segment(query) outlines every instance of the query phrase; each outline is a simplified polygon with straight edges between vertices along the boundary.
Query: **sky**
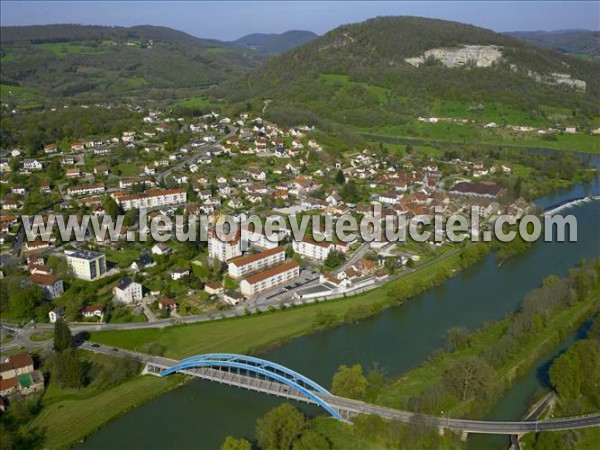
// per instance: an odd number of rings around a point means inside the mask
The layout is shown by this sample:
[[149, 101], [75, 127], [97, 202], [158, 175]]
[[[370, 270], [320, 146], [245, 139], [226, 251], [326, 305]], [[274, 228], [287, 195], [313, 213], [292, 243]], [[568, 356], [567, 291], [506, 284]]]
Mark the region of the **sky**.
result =
[[130, 26], [137, 25], [161, 25], [180, 30], [199, 37], [232, 40], [250, 33], [279, 33], [293, 29], [308, 30], [322, 34], [342, 24], [357, 22], [381, 15], [411, 15], [452, 20], [471, 24], [498, 31], [526, 31], [570, 29], [600, 30], [600, 1], [487, 1], [408, 1], [404, 2], [384, 1], [357, 1], [353, 2], [331, 1], [167, 1], [6, 1], [0, 2], [0, 22], [2, 26], [13, 25], [33, 25], [63, 23]]

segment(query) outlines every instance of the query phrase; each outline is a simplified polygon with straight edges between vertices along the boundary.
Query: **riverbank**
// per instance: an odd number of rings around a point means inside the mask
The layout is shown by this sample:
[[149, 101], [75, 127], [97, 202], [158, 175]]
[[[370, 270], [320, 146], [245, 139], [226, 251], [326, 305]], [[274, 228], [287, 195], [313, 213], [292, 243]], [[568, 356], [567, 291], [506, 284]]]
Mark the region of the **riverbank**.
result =
[[[90, 339], [96, 342], [137, 350], [150, 348], [154, 345], [165, 349], [165, 357], [182, 358], [195, 354], [213, 352], [258, 353], [283, 344], [292, 338], [327, 328], [335, 327], [345, 322], [354, 322], [379, 313], [383, 308], [401, 303], [406, 299], [397, 295], [402, 291], [407, 298], [443, 282], [465, 264], [463, 254], [474, 254], [471, 246], [451, 255], [447, 255], [421, 269], [417, 269], [376, 290], [350, 297], [272, 312], [191, 325], [182, 325], [165, 328], [122, 331], [104, 331], [92, 333]], [[106, 424], [133, 409], [181, 385], [182, 380], [162, 379], [145, 375], [100, 392], [80, 392], [53, 399], [42, 410], [31, 425], [47, 430], [47, 448], [66, 448], [84, 439]], [[470, 263], [474, 263], [480, 259], [471, 256]], [[487, 249], [481, 252], [481, 257], [487, 253]]]
[[[585, 300], [579, 301], [567, 308], [556, 311], [546, 318], [544, 325], [525, 342], [520, 342], [517, 350], [503, 363], [495, 368], [493, 384], [488, 397], [485, 401], [480, 398], [475, 402], [471, 399], [462, 402], [445, 400], [439, 407], [450, 417], [464, 417], [481, 418], [512, 384], [516, 379], [525, 374], [540, 357], [550, 351], [570, 333], [577, 329], [584, 322], [600, 310], [600, 287], [595, 287]], [[469, 335], [469, 344], [467, 348], [450, 353], [444, 352], [418, 367], [402, 375], [378, 395], [376, 402], [388, 406], [401, 409], [408, 409], [411, 401], [417, 396], [441, 381], [446, 372], [454, 362], [468, 357], [484, 355], [486, 351], [499, 342], [515, 318], [513, 315], [475, 331]], [[437, 411], [426, 411], [432, 413]]]

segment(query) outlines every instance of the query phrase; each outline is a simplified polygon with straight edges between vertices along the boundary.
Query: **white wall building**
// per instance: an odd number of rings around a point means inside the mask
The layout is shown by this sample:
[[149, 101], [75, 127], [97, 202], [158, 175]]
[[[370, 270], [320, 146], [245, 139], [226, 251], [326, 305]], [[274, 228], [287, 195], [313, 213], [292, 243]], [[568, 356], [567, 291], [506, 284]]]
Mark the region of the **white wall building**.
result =
[[178, 188], [176, 189], [151, 189], [141, 194], [133, 194], [117, 195], [115, 198], [116, 201], [125, 211], [134, 208], [138, 209], [144, 207], [148, 208], [169, 205], [175, 205], [187, 202], [187, 192], [185, 188]]
[[143, 297], [142, 285], [128, 278], [123, 278], [119, 284], [113, 289], [113, 293], [115, 297], [115, 299], [123, 303], [128, 304], [138, 301], [141, 301]]
[[104, 254], [97, 252], [78, 250], [65, 250], [65, 254], [67, 258], [67, 264], [72, 273], [75, 278], [91, 281], [100, 278], [106, 271], [106, 259]]
[[298, 241], [293, 240], [293, 248], [295, 252], [303, 256], [319, 260], [324, 261], [332, 250], [334, 249], [334, 245], [330, 242], [317, 242], [307, 238], [302, 239], [304, 240]]
[[270, 267], [283, 263], [285, 260], [285, 249], [282, 247], [275, 247], [275, 248], [265, 250], [259, 253], [249, 255], [235, 258], [229, 261], [228, 268], [229, 276], [236, 279], [241, 278], [255, 272], [263, 271]]
[[299, 264], [294, 261], [290, 261], [250, 276], [242, 280], [240, 284], [242, 294], [247, 297], [250, 297], [264, 291], [285, 283], [287, 283], [299, 276], [300, 268]]
[[212, 229], [209, 230], [208, 251], [209, 258], [215, 258], [223, 262], [227, 262], [231, 259], [238, 257], [242, 255], [241, 247], [240, 234], [239, 232], [232, 240], [221, 240]]

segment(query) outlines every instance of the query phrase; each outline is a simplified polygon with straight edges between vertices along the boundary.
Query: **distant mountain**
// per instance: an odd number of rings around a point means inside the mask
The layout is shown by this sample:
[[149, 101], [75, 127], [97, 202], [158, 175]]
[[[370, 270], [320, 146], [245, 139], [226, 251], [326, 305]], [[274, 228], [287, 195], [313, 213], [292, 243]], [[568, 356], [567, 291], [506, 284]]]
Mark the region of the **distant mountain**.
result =
[[259, 104], [265, 99], [271, 100], [264, 116], [283, 123], [323, 119], [362, 128], [401, 127], [420, 116], [433, 115], [466, 115], [481, 110], [480, 105], [496, 111], [485, 116], [501, 122], [516, 123], [546, 120], [550, 111], [558, 111], [569, 117], [576, 110], [579, 118], [600, 117], [600, 81], [597, 75], [600, 65], [535, 46], [521, 40], [478, 27], [448, 21], [411, 17], [381, 17], [354, 24], [341, 26], [289, 52], [272, 58], [264, 65], [225, 82], [214, 89], [214, 95], [225, 96], [232, 102], [254, 100]]
[[600, 31], [578, 30], [560, 30], [551, 32], [542, 31], [524, 32], [510, 32], [505, 34], [516, 38], [521, 39], [538, 46], [555, 50], [562, 53], [600, 61]]
[[232, 46], [251, 49], [266, 54], [279, 54], [300, 46], [309, 42], [319, 36], [311, 31], [292, 30], [279, 34], [266, 34], [260, 33], [250, 34], [234, 41], [229, 42]]
[[232, 48], [224, 47], [170, 28], [153, 26], [115, 27], [71, 25], [49, 25], [45, 26], [2, 27], [0, 41], [1, 67], [0, 71], [2, 86], [11, 86], [11, 91], [31, 94], [35, 93], [45, 99], [66, 97], [99, 100], [120, 100], [132, 98], [168, 99], [198, 95], [202, 90], [231, 76], [262, 64], [267, 57], [249, 49]]

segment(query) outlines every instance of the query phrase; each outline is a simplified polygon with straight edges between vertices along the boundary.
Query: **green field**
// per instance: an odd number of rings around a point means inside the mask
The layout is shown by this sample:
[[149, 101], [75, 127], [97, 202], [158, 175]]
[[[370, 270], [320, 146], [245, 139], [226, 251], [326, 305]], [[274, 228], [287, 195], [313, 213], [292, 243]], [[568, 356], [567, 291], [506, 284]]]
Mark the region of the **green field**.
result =
[[120, 171], [123, 176], [139, 176], [139, 174], [143, 171], [137, 164], [131, 163], [122, 163], [118, 165], [117, 164], [116, 169]]
[[150, 376], [142, 376], [108, 389], [85, 388], [66, 393], [51, 382], [43, 398], [43, 409], [33, 422], [32, 426], [44, 428], [46, 432], [45, 448], [69, 448], [71, 444], [80, 441], [119, 415], [144, 403], [151, 399], [160, 395], [181, 383], [182, 379], [178, 377], [166, 379]]
[[139, 349], [147, 343], [156, 342], [166, 347], [165, 356], [179, 359], [197, 354], [215, 352], [250, 353], [258, 351], [269, 346], [315, 330], [315, 320], [318, 314], [328, 313], [334, 315], [338, 321], [342, 320], [349, 308], [364, 305], [387, 305], [387, 294], [398, 289], [399, 285], [409, 282], [423, 283], [434, 278], [439, 270], [450, 270], [458, 265], [460, 258], [459, 253], [443, 257], [425, 268], [416, 271], [374, 290], [351, 297], [280, 311], [205, 323], [167, 327], [163, 329], [151, 329], [108, 331], [93, 332], [90, 340], [108, 345], [132, 349]]
[[40, 93], [33, 89], [3, 84], [0, 84], [0, 98], [3, 103], [13, 102], [23, 109], [35, 108], [43, 105], [43, 98]]

